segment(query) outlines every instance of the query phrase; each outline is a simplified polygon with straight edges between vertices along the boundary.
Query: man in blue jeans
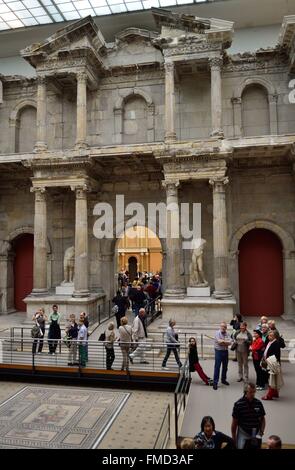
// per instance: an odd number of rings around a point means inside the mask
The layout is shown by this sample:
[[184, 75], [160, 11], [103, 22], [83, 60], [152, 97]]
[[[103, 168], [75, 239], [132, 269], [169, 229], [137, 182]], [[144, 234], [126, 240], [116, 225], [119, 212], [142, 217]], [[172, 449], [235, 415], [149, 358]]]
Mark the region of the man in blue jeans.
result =
[[231, 344], [232, 340], [227, 332], [227, 324], [223, 321], [220, 326], [220, 330], [216, 332], [214, 341], [215, 357], [214, 374], [213, 385], [213, 389], [216, 390], [218, 389], [218, 384], [220, 373], [221, 364], [222, 366], [222, 371], [221, 382], [225, 385], [229, 385], [226, 379], [227, 370], [228, 364], [228, 348]]

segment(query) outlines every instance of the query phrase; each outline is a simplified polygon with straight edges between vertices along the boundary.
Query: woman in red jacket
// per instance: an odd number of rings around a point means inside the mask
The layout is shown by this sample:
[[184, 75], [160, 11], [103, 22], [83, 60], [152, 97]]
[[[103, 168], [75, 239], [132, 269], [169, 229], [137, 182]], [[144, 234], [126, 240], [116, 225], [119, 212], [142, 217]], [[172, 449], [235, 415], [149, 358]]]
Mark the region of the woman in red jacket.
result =
[[261, 360], [265, 349], [265, 344], [262, 339], [262, 335], [261, 331], [257, 329], [253, 331], [253, 341], [250, 349], [252, 353], [253, 363], [255, 369], [256, 375], [256, 390], [264, 390], [266, 385], [268, 381], [268, 376], [267, 372], [262, 369], [260, 365]]

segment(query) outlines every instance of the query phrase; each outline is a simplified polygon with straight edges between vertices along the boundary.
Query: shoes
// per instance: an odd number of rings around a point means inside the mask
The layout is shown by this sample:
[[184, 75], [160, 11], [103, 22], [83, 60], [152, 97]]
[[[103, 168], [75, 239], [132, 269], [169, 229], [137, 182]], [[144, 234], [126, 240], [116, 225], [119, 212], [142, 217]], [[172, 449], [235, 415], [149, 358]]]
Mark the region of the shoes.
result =
[[145, 360], [141, 361], [140, 360], [140, 364], [149, 364], [149, 362]]
[[42, 354], [40, 353], [42, 352], [37, 352], [38, 355]]
[[266, 395], [260, 398], [263, 400], [272, 400], [272, 398]]
[[166, 366], [162, 366], [162, 369], [164, 370], [168, 370], [170, 369]]
[[74, 362], [73, 365], [75, 366], [79, 366], [79, 363], [78, 362]]
[[240, 378], [236, 381], [238, 382], [242, 382], [243, 380], [243, 378]]
[[182, 363], [179, 363], [178, 366], [180, 369], [183, 367]]
[[105, 369], [107, 370], [114, 370], [114, 369], [110, 367], [110, 368]]
[[227, 385], [227, 386], [230, 385], [227, 381], [222, 381], [222, 384]]
[[129, 359], [132, 365], [133, 364], [134, 364], [133, 358], [129, 355]]
[[121, 368], [121, 371], [124, 371], [124, 368]]
[[217, 384], [213, 384], [213, 389], [216, 390], [218, 389], [218, 385]]
[[214, 383], [212, 379], [208, 378], [208, 384], [206, 385], [213, 386], [214, 384]]
[[237, 358], [233, 358], [232, 360], [233, 362], [237, 362]]
[[69, 366], [73, 366], [74, 364], [69, 362], [68, 365]]
[[256, 390], [259, 391], [265, 390], [264, 389], [264, 388], [259, 386], [256, 386]]

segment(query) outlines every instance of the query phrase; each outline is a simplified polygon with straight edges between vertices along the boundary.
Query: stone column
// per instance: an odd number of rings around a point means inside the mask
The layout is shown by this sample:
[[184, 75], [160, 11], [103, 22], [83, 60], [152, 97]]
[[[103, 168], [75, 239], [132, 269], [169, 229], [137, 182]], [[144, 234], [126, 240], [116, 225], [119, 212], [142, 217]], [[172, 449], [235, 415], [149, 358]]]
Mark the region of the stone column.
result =
[[87, 135], [87, 75], [85, 71], [77, 73], [77, 118], [76, 141], [76, 148], [83, 148], [87, 147], [86, 141]]
[[46, 294], [48, 290], [47, 283], [47, 211], [46, 192], [45, 188], [32, 187], [30, 191], [35, 193], [35, 203], [34, 226], [34, 254], [33, 277], [33, 289], [32, 294], [38, 295], [39, 294]]
[[166, 189], [166, 202], [167, 206], [166, 217], [166, 284], [165, 297], [184, 297], [184, 280], [181, 276], [182, 268], [182, 250], [179, 219], [178, 190], [179, 182], [173, 182], [169, 183], [163, 182]]
[[233, 133], [234, 137], [241, 137], [242, 135], [242, 102], [241, 98], [235, 97], [234, 97], [230, 100], [232, 101], [233, 109], [233, 127], [234, 131]]
[[227, 177], [210, 179], [209, 182], [213, 188], [213, 240], [214, 262], [214, 267], [215, 289], [213, 296], [220, 299], [228, 298], [232, 297], [229, 285], [228, 266], [228, 252], [227, 229], [226, 207], [225, 186], [229, 181]]
[[46, 112], [47, 114], [46, 107], [46, 77], [40, 75], [37, 80], [37, 124], [36, 122], [37, 128], [37, 140], [35, 146], [35, 151], [38, 152], [47, 151], [46, 132]]
[[74, 290], [73, 297], [88, 297], [90, 293], [89, 290], [89, 276], [88, 253], [88, 220], [87, 197], [88, 188], [86, 184], [81, 186], [73, 187], [72, 190], [75, 191], [76, 199], [75, 222], [75, 260], [74, 283]]
[[174, 71], [174, 62], [165, 63], [165, 141], [172, 141], [176, 140], [175, 125], [175, 94]]
[[277, 135], [278, 133], [278, 121], [277, 106], [278, 96], [277, 94], [273, 94], [268, 96], [269, 100], [269, 106], [270, 126], [270, 134], [273, 135]]
[[211, 110], [212, 130], [211, 135], [223, 137], [222, 122], [222, 97], [221, 76], [222, 58], [213, 58], [209, 60], [211, 71]]

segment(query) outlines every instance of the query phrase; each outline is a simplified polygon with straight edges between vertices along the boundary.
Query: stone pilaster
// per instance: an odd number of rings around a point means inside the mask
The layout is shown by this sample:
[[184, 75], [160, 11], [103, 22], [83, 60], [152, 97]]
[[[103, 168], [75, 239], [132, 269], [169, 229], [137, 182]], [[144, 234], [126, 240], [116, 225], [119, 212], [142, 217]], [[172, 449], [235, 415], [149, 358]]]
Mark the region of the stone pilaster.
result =
[[222, 95], [221, 78], [222, 58], [213, 58], [209, 60], [211, 71], [211, 110], [212, 130], [211, 135], [223, 137], [222, 120]]
[[225, 186], [229, 181], [227, 177], [222, 178], [210, 179], [209, 182], [213, 189], [213, 239], [214, 267], [215, 289], [213, 295], [215, 298], [222, 299], [232, 297], [231, 291], [229, 286], [228, 265], [228, 252], [227, 229]]
[[182, 269], [182, 250], [180, 230], [178, 195], [178, 190], [179, 182], [163, 182], [166, 189], [166, 202], [167, 206], [166, 215], [167, 213], [166, 222], [166, 284], [165, 297], [184, 297], [184, 280], [181, 275]]
[[37, 128], [37, 140], [35, 146], [35, 151], [38, 152], [47, 151], [46, 130], [46, 112], [47, 114], [46, 105], [46, 78], [43, 76], [39, 76], [37, 80], [37, 124], [36, 122]]
[[85, 297], [89, 296], [89, 273], [88, 250], [88, 214], [87, 199], [88, 185], [83, 185], [75, 187], [70, 188], [75, 192], [76, 199], [75, 222], [75, 262], [74, 285], [74, 290], [73, 297]]
[[172, 141], [176, 140], [175, 123], [175, 92], [174, 71], [174, 67], [175, 67], [173, 62], [168, 62], [170, 63], [165, 63], [165, 141]]
[[47, 285], [47, 209], [46, 192], [45, 188], [33, 187], [30, 191], [35, 193], [35, 202], [34, 225], [34, 253], [33, 276], [33, 289], [32, 294], [37, 295], [46, 294], [48, 290]]
[[76, 148], [83, 148], [87, 147], [86, 139], [87, 137], [87, 76], [86, 72], [82, 71], [77, 73], [77, 117], [76, 140]]
[[242, 135], [242, 102], [241, 98], [237, 97], [234, 97], [230, 100], [232, 101], [233, 109], [233, 124], [234, 134], [233, 132], [234, 137], [241, 137]]

